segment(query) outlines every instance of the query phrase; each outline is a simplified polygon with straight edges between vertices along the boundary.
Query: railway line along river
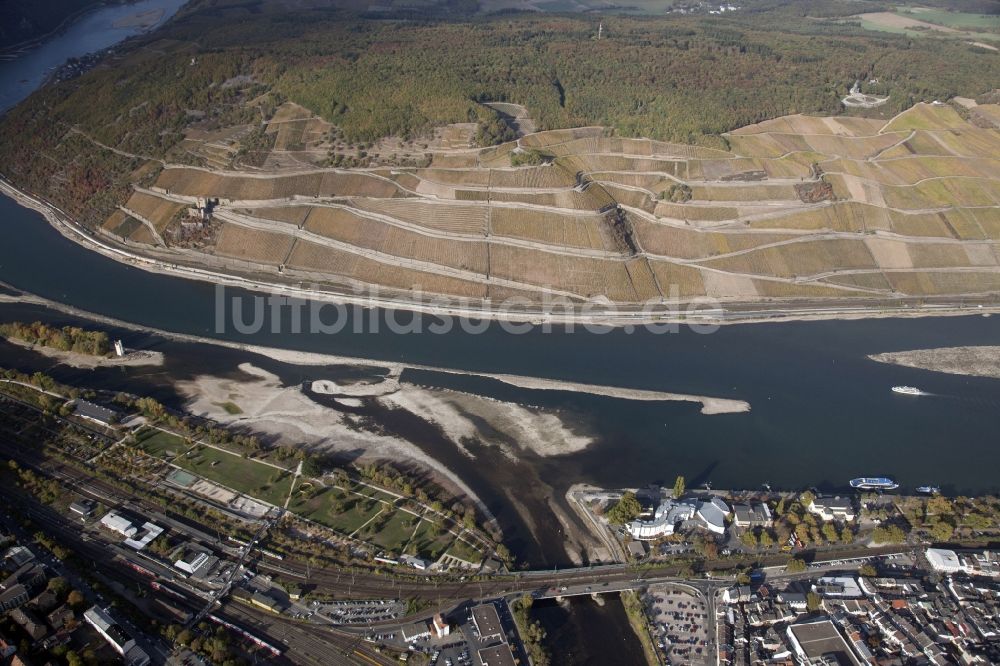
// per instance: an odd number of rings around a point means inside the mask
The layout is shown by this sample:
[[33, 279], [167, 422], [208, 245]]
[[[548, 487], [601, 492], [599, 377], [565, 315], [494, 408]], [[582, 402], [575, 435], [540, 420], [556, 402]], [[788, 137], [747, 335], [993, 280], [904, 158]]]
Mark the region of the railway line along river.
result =
[[[698, 334], [682, 326], [677, 333], [656, 334], [643, 329], [596, 331], [535, 328], [516, 336], [493, 324], [478, 334], [454, 327], [446, 333], [394, 333], [389, 320], [406, 323], [408, 313], [361, 312], [367, 323], [355, 332], [356, 315], [337, 333], [292, 333], [288, 322], [243, 335], [232, 328], [216, 333], [216, 292], [211, 284], [141, 270], [93, 253], [59, 234], [41, 215], [0, 196], [0, 218], [5, 242], [0, 244], [0, 280], [24, 292], [138, 326], [231, 343], [372, 360], [401, 367], [408, 384], [525, 406], [526, 413], [552, 414], [576, 437], [574, 446], [558, 450], [522, 449], [512, 456], [501, 447], [480, 447], [464, 453], [433, 429], [401, 418], [399, 410], [382, 404], [375, 415], [462, 479], [497, 515], [521, 557], [537, 564], [565, 562], [561, 524], [552, 508], [571, 516], [564, 495], [574, 482], [607, 487], [635, 487], [685, 474], [690, 488], [710, 481], [717, 488], [754, 488], [767, 481], [775, 487], [842, 490], [850, 477], [891, 474], [906, 488], [932, 483], [953, 494], [999, 491], [1000, 450], [994, 445], [1000, 418], [1000, 380], [938, 373], [875, 362], [868, 355], [915, 349], [1000, 344], [1000, 317], [968, 316], [726, 325], [712, 334]], [[139, 368], [71, 369], [12, 345], [0, 344], [0, 363], [43, 367], [65, 378], [92, 381], [103, 387], [145, 390], [178, 403], [184, 401], [174, 384], [201, 374], [232, 375], [249, 354], [118, 329], [128, 342], [148, 344], [165, 353], [165, 365], [153, 372]], [[561, 389], [550, 382], [503, 381], [482, 374], [555, 380], [569, 387], [582, 384], [687, 396], [705, 396], [749, 403], [749, 411], [705, 414], [697, 402], [630, 399], [628, 391], [587, 392]], [[257, 357], [253, 362], [290, 385], [331, 375], [332, 369], [317, 362], [293, 364]], [[74, 322], [73, 317], [29, 303], [0, 303], [0, 320], [39, 318]], [[890, 392], [891, 385], [915, 385], [930, 395], [908, 396]], [[251, 295], [232, 288], [229, 295]]]

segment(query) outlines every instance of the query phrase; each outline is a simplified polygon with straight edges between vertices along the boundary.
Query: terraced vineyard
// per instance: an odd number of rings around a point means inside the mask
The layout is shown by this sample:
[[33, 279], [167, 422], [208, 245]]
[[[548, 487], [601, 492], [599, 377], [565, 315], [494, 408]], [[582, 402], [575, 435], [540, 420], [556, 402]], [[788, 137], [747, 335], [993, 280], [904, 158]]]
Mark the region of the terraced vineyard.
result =
[[[1000, 292], [1000, 107], [918, 104], [887, 122], [862, 118], [790, 116], [739, 129], [727, 135], [730, 151], [640, 139], [619, 138], [598, 127], [536, 132], [495, 148], [473, 149], [461, 141], [465, 127], [444, 128], [424, 167], [322, 168], [312, 151], [322, 123], [299, 107], [279, 109], [267, 131], [277, 135], [273, 155], [285, 156], [251, 172], [166, 165], [149, 188], [141, 188], [104, 225], [103, 232], [186, 262], [230, 263], [237, 272], [256, 271], [259, 279], [308, 279], [333, 289], [383, 288], [396, 299], [439, 297], [496, 304], [513, 295], [524, 301], [602, 299], [628, 305], [710, 296], [731, 303], [828, 299], [886, 300], [904, 297], [989, 296]], [[212, 209], [209, 222], [184, 215], [182, 209], [206, 204]], [[530, 151], [537, 163], [518, 167], [519, 156]]]

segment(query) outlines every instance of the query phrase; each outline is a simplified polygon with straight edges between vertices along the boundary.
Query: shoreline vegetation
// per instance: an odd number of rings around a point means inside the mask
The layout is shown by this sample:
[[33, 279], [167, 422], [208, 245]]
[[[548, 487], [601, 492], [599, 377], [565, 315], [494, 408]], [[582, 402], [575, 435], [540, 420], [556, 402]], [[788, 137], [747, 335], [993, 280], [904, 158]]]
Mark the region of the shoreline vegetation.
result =
[[0, 336], [55, 350], [105, 358], [111, 351], [111, 342], [105, 331], [92, 331], [73, 326], [55, 327], [36, 321], [32, 323], [16, 322], [0, 324]]
[[[827, 304], [795, 307], [795, 303], [773, 298], [766, 302], [727, 303], [728, 308], [693, 309], [686, 313], [679, 309], [688, 305], [684, 302], [663, 304], [663, 309], [653, 314], [616, 307], [609, 311], [595, 311], [594, 302], [577, 312], [530, 310], [499, 310], [483, 304], [473, 307], [436, 298], [427, 303], [410, 299], [369, 296], [316, 288], [302, 288], [292, 284], [235, 274], [222, 273], [202, 268], [166, 262], [118, 247], [109, 238], [100, 238], [53, 204], [18, 188], [0, 173], [0, 192], [22, 206], [41, 214], [54, 229], [70, 241], [115, 261], [149, 272], [208, 283], [319, 301], [362, 307], [425, 313], [433, 315], [524, 324], [557, 326], [586, 325], [614, 328], [666, 325], [687, 325], [709, 327], [728, 325], [783, 322], [939, 316], [962, 316], [1000, 313], [1000, 303], [973, 303], [961, 298], [956, 302], [928, 303], [928, 298], [903, 299], [891, 306], [880, 300], [872, 307], [865, 306], [859, 299], [847, 305]], [[742, 310], [741, 305], [758, 309]]]

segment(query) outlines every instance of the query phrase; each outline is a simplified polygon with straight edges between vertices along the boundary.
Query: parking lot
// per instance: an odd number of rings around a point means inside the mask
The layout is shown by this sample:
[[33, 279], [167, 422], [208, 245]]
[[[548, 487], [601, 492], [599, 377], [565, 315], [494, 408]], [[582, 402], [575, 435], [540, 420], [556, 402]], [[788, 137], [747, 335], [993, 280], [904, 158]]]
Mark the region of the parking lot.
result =
[[686, 590], [667, 584], [650, 586], [644, 598], [646, 606], [654, 631], [654, 635], [667, 657], [668, 663], [698, 666], [707, 666], [712, 652], [707, 645], [708, 625], [715, 618], [709, 618], [706, 606], [702, 600]]
[[350, 601], [314, 602], [309, 606], [313, 611], [338, 624], [369, 624], [375, 622], [394, 619], [403, 614], [406, 609], [404, 603], [398, 600], [388, 599], [371, 599], [373, 600]]

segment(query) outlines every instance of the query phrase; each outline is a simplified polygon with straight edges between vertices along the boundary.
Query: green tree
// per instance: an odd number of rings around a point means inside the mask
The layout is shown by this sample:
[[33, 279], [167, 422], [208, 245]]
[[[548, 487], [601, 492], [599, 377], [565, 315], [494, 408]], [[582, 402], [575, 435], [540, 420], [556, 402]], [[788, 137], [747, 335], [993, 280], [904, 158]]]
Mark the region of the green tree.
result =
[[966, 515], [963, 519], [963, 524], [968, 527], [975, 530], [985, 530], [991, 528], [993, 524], [993, 520], [988, 516], [977, 512], [973, 512]]
[[67, 597], [67, 603], [73, 610], [81, 610], [86, 604], [86, 600], [83, 594], [79, 591], [74, 589], [70, 591]]
[[806, 571], [808, 567], [805, 561], [799, 558], [791, 558], [786, 565], [786, 573], [800, 573]]
[[929, 535], [933, 540], [941, 542], [948, 541], [953, 537], [954, 529], [952, 525], [947, 522], [942, 520], [935, 523], [929, 531]]
[[906, 535], [902, 529], [896, 525], [884, 525], [877, 527], [873, 532], [872, 537], [873, 543], [884, 543], [897, 544], [901, 543], [905, 540]]
[[620, 500], [613, 506], [608, 511], [606, 515], [610, 523], [616, 525], [621, 525], [634, 520], [641, 513], [642, 509], [641, 505], [637, 499], [634, 492], [629, 491], [624, 493]]
[[839, 534], [837, 529], [835, 525], [831, 522], [826, 522], [822, 527], [822, 532], [825, 539], [829, 542], [836, 542], [839, 538]]
[[683, 475], [678, 475], [675, 480], [673, 488], [673, 494], [676, 499], [682, 497], [685, 491], [685, 479]]
[[813, 612], [820, 610], [822, 603], [822, 597], [816, 593], [811, 591], [807, 593], [806, 599], [808, 611]]

